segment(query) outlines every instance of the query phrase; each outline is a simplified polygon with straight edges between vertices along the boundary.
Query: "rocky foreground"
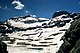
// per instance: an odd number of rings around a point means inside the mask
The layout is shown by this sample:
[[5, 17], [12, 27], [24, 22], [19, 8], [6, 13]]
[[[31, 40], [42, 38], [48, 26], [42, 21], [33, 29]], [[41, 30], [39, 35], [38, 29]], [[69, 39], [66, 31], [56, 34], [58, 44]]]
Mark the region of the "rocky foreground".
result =
[[59, 12], [55, 12], [52, 17], [51, 19], [40, 18], [31, 16], [32, 15], [17, 17], [11, 18], [7, 20], [3, 23], [1, 21], [0, 26], [1, 40], [6, 43], [8, 47], [7, 48], [9, 52], [10, 53], [33, 53], [31, 52], [36, 53], [74, 53], [72, 52], [77, 53], [78, 51], [78, 53], [80, 52], [79, 50], [79, 46], [78, 48], [79, 44], [79, 20], [80, 14], [78, 13], [69, 13], [65, 11], [57, 11]]

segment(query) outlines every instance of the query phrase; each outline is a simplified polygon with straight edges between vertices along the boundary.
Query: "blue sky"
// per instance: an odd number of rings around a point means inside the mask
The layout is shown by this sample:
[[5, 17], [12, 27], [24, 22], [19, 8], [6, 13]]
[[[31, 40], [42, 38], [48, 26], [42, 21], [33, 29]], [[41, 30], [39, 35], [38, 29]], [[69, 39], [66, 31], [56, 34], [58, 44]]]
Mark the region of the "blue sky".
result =
[[[80, 0], [0, 0], [0, 21], [3, 21], [9, 18], [11, 18], [17, 16], [26, 16], [28, 14], [33, 14], [39, 17], [51, 18], [53, 13], [60, 10], [64, 10], [70, 12], [80, 12]], [[16, 1], [18, 2], [15, 2]]]

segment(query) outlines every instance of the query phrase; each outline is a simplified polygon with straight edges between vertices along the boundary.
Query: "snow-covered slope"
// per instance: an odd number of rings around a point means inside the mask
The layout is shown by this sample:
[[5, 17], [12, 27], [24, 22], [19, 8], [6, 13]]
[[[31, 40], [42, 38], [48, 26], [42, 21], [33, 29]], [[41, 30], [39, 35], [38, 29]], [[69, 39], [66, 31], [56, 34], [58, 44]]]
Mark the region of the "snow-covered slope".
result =
[[[10, 25], [14, 27], [12, 28], [16, 28], [16, 27], [20, 29], [24, 29], [26, 30], [22, 30], [16, 31], [18, 30], [14, 29], [17, 30], [12, 33], [6, 33], [6, 34], [10, 39], [11, 40], [5, 41], [3, 42], [7, 43], [8, 47], [8, 49], [9, 53], [33, 53], [31, 52], [36, 53], [56, 53], [63, 42], [63, 40], [61, 40], [61, 37], [65, 34], [66, 30], [70, 27], [71, 23], [74, 21], [72, 17], [70, 17], [70, 15], [66, 13], [61, 13], [61, 15], [59, 11], [59, 15], [55, 16], [54, 18], [48, 19], [44, 18], [40, 18], [28, 16], [16, 18], [12, 18], [6, 21], [5, 23], [9, 24]], [[9, 49], [10, 48], [12, 49]], [[25, 48], [27, 49], [24, 49]]]
[[24, 16], [26, 17], [13, 18], [12, 18], [8, 20], [7, 19], [7, 23], [14, 27], [23, 28], [27, 28], [32, 27], [41, 26], [42, 23], [49, 21], [49, 19], [43, 18], [38, 18], [30, 16]]

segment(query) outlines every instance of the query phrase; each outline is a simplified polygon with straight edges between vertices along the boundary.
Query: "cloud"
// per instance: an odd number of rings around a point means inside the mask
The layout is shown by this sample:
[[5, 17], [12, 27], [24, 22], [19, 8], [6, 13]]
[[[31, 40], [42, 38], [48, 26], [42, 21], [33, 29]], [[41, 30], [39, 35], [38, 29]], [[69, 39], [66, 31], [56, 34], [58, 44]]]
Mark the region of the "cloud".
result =
[[7, 9], [9, 7], [6, 6], [2, 7], [4, 6], [0, 6], [0, 9]]
[[0, 7], [1, 9], [1, 5]]
[[36, 15], [32, 15], [32, 17], [38, 17]]
[[25, 11], [27, 15], [30, 14], [30, 11], [27, 10]]
[[32, 17], [38, 17], [35, 15], [31, 14], [31, 12], [27, 10], [25, 11], [26, 13], [26, 15], [30, 15]]
[[3, 8], [3, 9], [7, 9], [9, 7], [6, 6], [4, 7]]
[[11, 4], [15, 5], [15, 9], [20, 10], [24, 8], [24, 5], [18, 0], [14, 0]]

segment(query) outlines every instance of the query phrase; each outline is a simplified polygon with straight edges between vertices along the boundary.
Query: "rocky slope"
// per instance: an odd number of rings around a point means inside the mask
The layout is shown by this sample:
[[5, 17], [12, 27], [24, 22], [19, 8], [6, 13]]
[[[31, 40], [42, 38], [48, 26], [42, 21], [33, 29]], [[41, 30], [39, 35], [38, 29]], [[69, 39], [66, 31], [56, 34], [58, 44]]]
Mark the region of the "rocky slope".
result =
[[7, 49], [7, 45], [3, 42], [0, 40], [0, 53], [8, 53]]
[[[72, 29], [75, 29], [76, 24], [80, 24], [79, 23], [77, 19], [79, 19], [79, 15], [80, 15], [79, 13], [69, 13], [65, 11], [58, 11], [54, 13], [51, 19], [41, 18], [30, 16], [32, 15], [17, 17], [11, 18], [7, 20], [3, 23], [0, 24], [0, 36], [3, 42], [4, 42], [8, 45], [7, 49], [8, 48], [9, 53], [33, 53], [31, 52], [40, 53], [56, 53], [58, 51], [60, 53], [64, 52], [63, 53], [73, 52], [74, 48], [73, 50], [71, 50], [76, 43], [72, 44], [74, 43], [72, 41], [76, 42], [78, 40], [74, 40], [78, 38], [74, 38], [75, 36], [71, 35], [71, 33], [74, 34], [74, 32], [70, 32], [74, 30]], [[68, 48], [68, 46], [71, 46], [69, 50], [67, 50]], [[66, 46], [66, 44], [70, 44], [71, 45]], [[77, 47], [76, 45], [75, 47]], [[75, 23], [76, 22], [78, 23]]]
[[62, 38], [64, 41], [64, 42], [57, 53], [80, 53], [80, 14], [77, 18], [72, 24], [65, 34]]

